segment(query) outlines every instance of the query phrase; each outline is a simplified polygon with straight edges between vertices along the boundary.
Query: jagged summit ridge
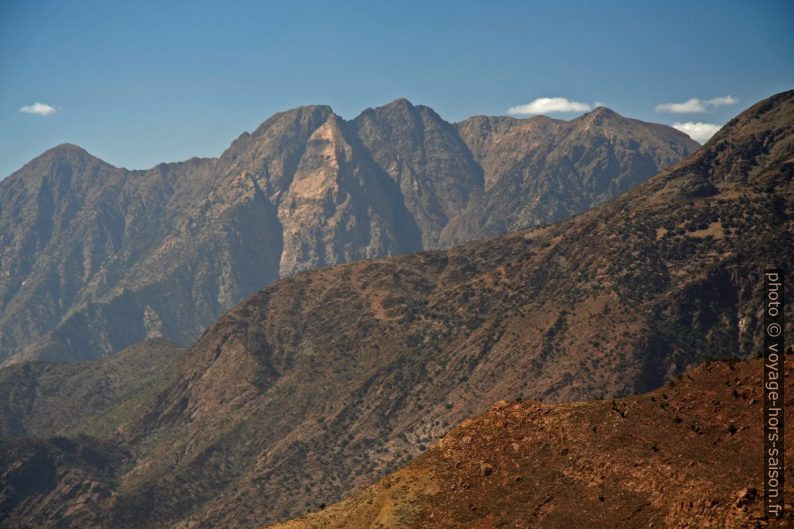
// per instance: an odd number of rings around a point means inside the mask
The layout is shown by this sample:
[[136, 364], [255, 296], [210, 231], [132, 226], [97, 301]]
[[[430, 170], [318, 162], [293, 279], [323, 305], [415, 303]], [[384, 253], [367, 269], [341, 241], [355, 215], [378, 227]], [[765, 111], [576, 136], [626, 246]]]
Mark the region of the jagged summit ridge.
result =
[[247, 295], [281, 277], [312, 268], [427, 249], [440, 248], [570, 216], [630, 188], [698, 147], [685, 136], [671, 129], [666, 137], [655, 133], [660, 126], [635, 121], [580, 130], [574, 123], [543, 119], [488, 118], [489, 127], [476, 118], [457, 124], [448, 123], [430, 108], [400, 99], [345, 121], [324, 105], [305, 106], [272, 115], [253, 131], [239, 136], [219, 158], [198, 158], [139, 171], [116, 168], [75, 147], [62, 146], [43, 155], [0, 183], [0, 264], [0, 361], [8, 358], [66, 360], [108, 355], [145, 338], [165, 337], [183, 346], [192, 342], [209, 323]]

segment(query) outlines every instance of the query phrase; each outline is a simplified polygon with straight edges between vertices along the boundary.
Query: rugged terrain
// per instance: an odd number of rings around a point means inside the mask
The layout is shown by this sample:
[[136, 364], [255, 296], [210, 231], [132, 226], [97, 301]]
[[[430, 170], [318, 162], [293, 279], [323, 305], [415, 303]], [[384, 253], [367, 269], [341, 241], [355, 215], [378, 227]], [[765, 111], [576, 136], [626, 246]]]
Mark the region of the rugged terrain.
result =
[[[411, 464], [339, 503], [273, 529], [384, 529], [541, 528], [548, 529], [603, 528], [729, 529], [767, 527], [791, 527], [794, 523], [794, 503], [786, 503], [786, 520], [764, 522], [762, 419], [762, 360], [735, 363], [707, 362], [657, 391], [624, 399], [564, 404], [501, 402], [483, 415], [463, 422]], [[790, 356], [785, 368], [785, 392], [794, 392], [793, 363]], [[786, 497], [794, 496], [794, 471], [788, 467]], [[794, 398], [788, 397], [786, 419], [788, 425], [794, 418]], [[794, 448], [789, 441], [785, 455], [789, 462], [794, 455]]]
[[[58, 527], [245, 527], [285, 519], [333, 502], [414, 458], [458, 422], [503, 399], [567, 401], [626, 395], [656, 388], [691, 365], [713, 358], [749, 357], [759, 349], [762, 272], [767, 267], [792, 268], [792, 177], [794, 173], [794, 91], [758, 103], [737, 117], [697, 153], [618, 198], [570, 220], [455, 248], [297, 273], [253, 295], [210, 326], [176, 361], [174, 378], [165, 382], [147, 407], [118, 415], [111, 440], [123, 455], [107, 456], [108, 466], [84, 472], [111, 492], [76, 503], [57, 519]], [[33, 514], [60, 510], [64, 496], [48, 496], [46, 490], [63, 491], [59, 481], [0, 506], [10, 517], [30, 526], [49, 527], [56, 518]], [[2, 472], [19, 467], [10, 456]], [[89, 427], [73, 434], [96, 435]], [[39, 450], [64, 450], [43, 443]], [[55, 460], [67, 465], [70, 452]]]
[[476, 117], [456, 125], [445, 122], [432, 109], [399, 100], [345, 122], [325, 106], [304, 107], [274, 115], [253, 132], [241, 135], [218, 159], [194, 159], [137, 172], [113, 167], [73, 145], [62, 145], [43, 154], [0, 183], [0, 362], [26, 359], [73, 360], [105, 356], [146, 338], [162, 337], [187, 346], [214, 320], [243, 298], [284, 276], [323, 266], [436, 248], [567, 217], [632, 187], [694, 151], [699, 145], [672, 128], [628, 119], [602, 108], [570, 121]]

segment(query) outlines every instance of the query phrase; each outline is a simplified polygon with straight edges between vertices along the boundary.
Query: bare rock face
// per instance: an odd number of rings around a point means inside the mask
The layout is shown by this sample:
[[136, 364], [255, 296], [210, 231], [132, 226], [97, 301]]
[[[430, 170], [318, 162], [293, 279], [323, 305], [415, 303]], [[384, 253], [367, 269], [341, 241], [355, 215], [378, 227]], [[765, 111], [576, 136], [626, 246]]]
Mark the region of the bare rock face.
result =
[[324, 106], [307, 106], [274, 115], [253, 132], [241, 135], [218, 159], [194, 159], [135, 172], [113, 167], [70, 144], [48, 151], [0, 183], [0, 363], [26, 359], [69, 360], [107, 356], [141, 340], [161, 336], [183, 345], [192, 342], [211, 321], [249, 294], [278, 279], [300, 271], [352, 261], [443, 247], [570, 216], [633, 186], [698, 148], [688, 137], [668, 127], [629, 120], [603, 108], [568, 123], [549, 119], [473, 118], [455, 126], [442, 120], [432, 109], [399, 100], [383, 107], [367, 110], [349, 123]]
[[350, 139], [345, 123], [335, 115], [330, 115], [326, 122], [316, 129], [309, 138], [290, 185], [279, 202], [278, 216], [283, 228], [284, 245], [280, 263], [281, 274], [288, 275], [300, 271], [334, 264], [415, 251], [421, 248], [418, 230], [410, 214], [399, 199], [400, 192], [379, 167], [373, 163], [357, 144], [355, 136]]

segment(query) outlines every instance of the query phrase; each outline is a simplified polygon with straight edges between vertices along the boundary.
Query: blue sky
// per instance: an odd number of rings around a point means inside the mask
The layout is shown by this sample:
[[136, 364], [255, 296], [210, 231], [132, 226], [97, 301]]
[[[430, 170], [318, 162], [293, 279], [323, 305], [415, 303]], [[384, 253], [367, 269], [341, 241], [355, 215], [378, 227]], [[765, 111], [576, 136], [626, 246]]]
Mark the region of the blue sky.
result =
[[[274, 112], [310, 103], [327, 103], [345, 118], [400, 97], [435, 108], [446, 120], [455, 121], [477, 114], [506, 114], [513, 106], [524, 112], [577, 109], [548, 115], [568, 119], [599, 103], [627, 116], [664, 123], [699, 123], [720, 125], [757, 100], [794, 86], [794, 1], [699, 2], [695, 1], [465, 2], [293, 2], [72, 1], [0, 0], [0, 179], [50, 147], [65, 142], [77, 144], [114, 165], [137, 169], [196, 156], [218, 156], [241, 132], [252, 129]], [[687, 102], [683, 106], [658, 108], [658, 104]], [[539, 103], [537, 98], [564, 98]]]

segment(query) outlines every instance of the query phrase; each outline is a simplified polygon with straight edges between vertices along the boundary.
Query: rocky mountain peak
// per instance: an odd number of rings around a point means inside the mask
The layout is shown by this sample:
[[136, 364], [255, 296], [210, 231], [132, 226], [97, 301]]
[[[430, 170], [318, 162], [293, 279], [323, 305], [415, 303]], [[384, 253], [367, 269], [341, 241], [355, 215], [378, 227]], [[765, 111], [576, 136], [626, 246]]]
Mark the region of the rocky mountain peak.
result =
[[322, 123], [326, 121], [333, 112], [332, 108], [327, 105], [305, 105], [289, 110], [277, 113], [265, 120], [250, 136], [258, 137], [276, 132], [282, 132], [290, 130], [296, 131], [302, 129], [315, 129]]
[[603, 129], [627, 126], [628, 119], [614, 111], [603, 106], [599, 106], [593, 110], [578, 117], [570, 121], [575, 125], [586, 129], [592, 127]]
[[391, 102], [376, 108], [385, 111], [404, 111], [408, 110], [409, 111], [417, 107], [406, 98], [400, 97]]
[[597, 106], [596, 108], [589, 112], [583, 115], [586, 116], [594, 117], [613, 118], [623, 118], [623, 116], [605, 106]]
[[18, 171], [13, 174], [23, 173], [26, 168], [37, 170], [59, 164], [83, 164], [91, 162], [100, 162], [108, 167], [112, 167], [89, 153], [83, 148], [77, 145], [69, 143], [63, 143], [47, 150], [43, 153], [29, 162], [22, 170]]
[[354, 119], [354, 123], [361, 123], [365, 127], [375, 122], [381, 127], [388, 127], [388, 133], [404, 131], [413, 131], [422, 122], [416, 107], [411, 102], [404, 98], [400, 98], [385, 105], [364, 110], [359, 116]]
[[75, 144], [69, 143], [62, 143], [45, 152], [44, 154], [65, 155], [87, 156], [91, 156], [85, 149]]

